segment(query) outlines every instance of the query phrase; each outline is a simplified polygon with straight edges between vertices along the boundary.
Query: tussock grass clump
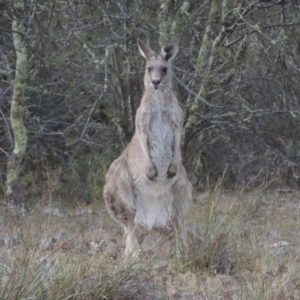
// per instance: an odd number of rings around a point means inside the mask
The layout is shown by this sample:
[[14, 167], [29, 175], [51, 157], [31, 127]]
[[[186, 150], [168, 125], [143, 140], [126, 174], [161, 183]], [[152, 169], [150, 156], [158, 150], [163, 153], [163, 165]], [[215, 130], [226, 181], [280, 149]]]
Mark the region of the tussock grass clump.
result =
[[153, 295], [158, 295], [151, 273], [145, 266], [136, 260], [127, 261], [123, 263], [119, 262], [106, 261], [106, 264], [100, 264], [96, 256], [92, 256], [83, 255], [78, 261], [78, 257], [73, 256], [67, 258], [57, 253], [53, 253], [50, 257], [37, 260], [34, 254], [29, 252], [19, 253], [12, 269], [1, 272], [1, 278], [0, 299], [14, 300], [27, 299], [135, 299], [153, 299]]
[[233, 274], [239, 258], [237, 253], [239, 238], [240, 225], [243, 213], [242, 214], [243, 209], [239, 203], [231, 203], [227, 209], [226, 214], [222, 214], [217, 202], [222, 201], [216, 195], [212, 194], [208, 196], [205, 210], [201, 212], [200, 217], [195, 210], [190, 219], [190, 227], [187, 254], [183, 263], [193, 272], [206, 270], [210, 275], [221, 274]]

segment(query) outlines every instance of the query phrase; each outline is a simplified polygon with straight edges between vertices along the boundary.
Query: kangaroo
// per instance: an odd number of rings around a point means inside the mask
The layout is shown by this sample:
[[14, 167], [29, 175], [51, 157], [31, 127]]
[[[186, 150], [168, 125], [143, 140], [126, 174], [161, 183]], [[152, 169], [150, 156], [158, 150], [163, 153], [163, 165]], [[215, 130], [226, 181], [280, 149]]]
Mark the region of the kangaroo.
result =
[[181, 141], [184, 114], [172, 90], [172, 75], [171, 62], [175, 57], [178, 51], [178, 44], [174, 41], [170, 41], [164, 45], [161, 51], [158, 55], [139, 38], [137, 42], [140, 53], [146, 60], [146, 69], [144, 79], [145, 92], [136, 113], [135, 124], [135, 134], [119, 158], [112, 163], [105, 177], [106, 181], [103, 194], [107, 209], [112, 218], [123, 225], [126, 233], [126, 242], [125, 255], [129, 254], [139, 245], [136, 233], [136, 228], [139, 224], [147, 230], [158, 228], [164, 228], [174, 217], [178, 226], [176, 232], [181, 232], [182, 241], [186, 243], [186, 226], [184, 219], [188, 209], [188, 205], [192, 197], [192, 186], [188, 179], [186, 171], [182, 163], [181, 149], [180, 145]]

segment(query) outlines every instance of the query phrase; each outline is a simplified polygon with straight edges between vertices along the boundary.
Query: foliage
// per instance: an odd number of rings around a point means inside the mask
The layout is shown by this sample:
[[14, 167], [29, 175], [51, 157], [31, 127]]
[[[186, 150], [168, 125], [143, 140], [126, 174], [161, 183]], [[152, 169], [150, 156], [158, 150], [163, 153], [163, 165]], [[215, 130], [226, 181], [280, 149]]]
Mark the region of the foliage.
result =
[[[180, 42], [180, 52], [174, 64], [174, 86], [180, 102], [186, 107], [185, 131], [182, 144], [186, 165], [195, 185], [202, 188], [217, 183], [226, 168], [225, 186], [244, 190], [259, 186], [299, 186], [299, 100], [299, 29], [299, 1], [274, 1], [270, 0], [252, 1], [166, 1], [81, 1], [47, 1], [25, 1], [26, 41], [29, 51], [25, 112], [25, 121], [28, 132], [28, 144], [21, 174], [36, 174], [33, 178], [42, 180], [43, 160], [47, 160], [52, 169], [62, 168], [61, 177], [68, 192], [60, 196], [73, 198], [79, 193], [94, 195], [94, 175], [101, 169], [99, 176], [103, 176], [111, 161], [118, 156], [134, 132], [134, 116], [143, 92], [143, 77], [144, 62], [137, 51], [136, 40], [139, 36], [157, 50], [168, 39], [174, 38]], [[7, 162], [12, 152], [14, 140], [9, 118], [16, 58], [14, 52], [11, 26], [13, 9], [11, 1], [4, 1], [0, 7], [3, 16], [0, 21], [0, 49], [1, 53], [0, 70], [0, 159], [1, 183], [4, 187]]]

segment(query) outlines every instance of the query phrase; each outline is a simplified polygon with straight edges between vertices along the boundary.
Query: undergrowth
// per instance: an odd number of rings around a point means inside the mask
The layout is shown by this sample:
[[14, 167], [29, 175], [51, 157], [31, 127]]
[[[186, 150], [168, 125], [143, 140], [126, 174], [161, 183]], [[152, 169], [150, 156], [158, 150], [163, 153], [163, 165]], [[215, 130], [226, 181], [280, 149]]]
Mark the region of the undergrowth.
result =
[[[188, 242], [181, 256], [176, 256], [174, 236], [164, 236], [160, 233], [152, 232], [145, 238], [140, 255], [136, 258], [132, 257], [124, 260], [124, 231], [108, 217], [103, 205], [83, 205], [58, 216], [44, 214], [42, 205], [38, 206], [25, 216], [21, 216], [3, 207], [0, 213], [1, 230], [0, 235], [0, 299], [14, 300], [27, 299], [87, 299], [250, 299], [276, 299], [300, 299], [299, 253], [298, 246], [300, 241], [298, 207], [298, 195], [257, 194], [227, 194], [220, 189], [197, 196], [188, 215]], [[15, 237], [17, 241], [13, 243], [8, 241], [9, 237]]]

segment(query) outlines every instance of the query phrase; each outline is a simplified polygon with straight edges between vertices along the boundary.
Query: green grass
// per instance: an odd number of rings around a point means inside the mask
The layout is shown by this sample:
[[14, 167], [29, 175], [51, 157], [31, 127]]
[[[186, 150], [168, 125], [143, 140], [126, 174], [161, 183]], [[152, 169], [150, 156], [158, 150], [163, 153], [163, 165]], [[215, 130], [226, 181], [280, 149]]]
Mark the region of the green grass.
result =
[[[18, 300], [25, 299], [187, 299], [300, 299], [300, 266], [299, 262], [300, 224], [298, 194], [279, 195], [275, 193], [227, 194], [220, 190], [198, 195], [192, 205], [188, 218], [188, 246], [183, 257], [178, 258], [176, 254], [175, 234], [163, 235], [157, 232], [151, 232], [144, 240], [142, 254], [137, 258], [123, 259], [124, 247], [124, 238], [123, 229], [108, 217], [103, 204], [67, 208], [64, 216], [56, 217], [43, 214], [43, 207], [36, 207], [28, 216], [21, 216], [2, 206], [0, 214], [1, 230], [0, 235], [5, 233], [18, 238], [19, 244], [11, 249], [3, 245], [0, 249], [0, 299]], [[48, 248], [40, 244], [54, 238], [55, 242]], [[279, 241], [289, 242], [288, 246], [276, 247]], [[94, 241], [94, 248], [90, 245]]]

